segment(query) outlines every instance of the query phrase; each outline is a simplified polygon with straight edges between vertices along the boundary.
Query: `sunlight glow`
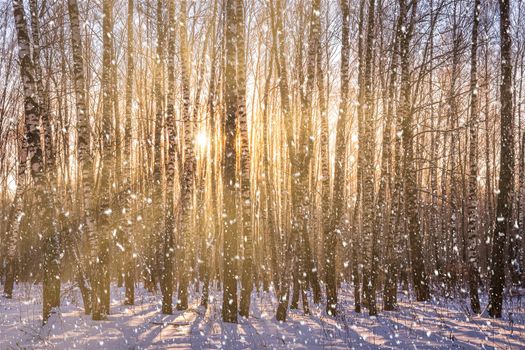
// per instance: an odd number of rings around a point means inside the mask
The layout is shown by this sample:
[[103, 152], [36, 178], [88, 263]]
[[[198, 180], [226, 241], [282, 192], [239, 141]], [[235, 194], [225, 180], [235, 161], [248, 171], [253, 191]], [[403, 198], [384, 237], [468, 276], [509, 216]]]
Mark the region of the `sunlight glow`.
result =
[[196, 136], [196, 143], [201, 149], [205, 149], [209, 143], [209, 141], [210, 141], [208, 136], [204, 131], [200, 131]]
[[8, 190], [11, 194], [15, 194], [17, 187], [16, 180], [13, 175], [9, 175], [7, 179], [7, 184]]

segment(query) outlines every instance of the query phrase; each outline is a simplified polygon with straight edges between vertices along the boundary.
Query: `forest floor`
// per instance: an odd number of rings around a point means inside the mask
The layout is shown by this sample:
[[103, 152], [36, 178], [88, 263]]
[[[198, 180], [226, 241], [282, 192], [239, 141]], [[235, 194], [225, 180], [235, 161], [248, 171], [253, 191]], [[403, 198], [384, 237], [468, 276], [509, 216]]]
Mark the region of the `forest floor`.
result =
[[41, 286], [24, 283], [16, 286], [14, 299], [0, 298], [0, 349], [223, 349], [443, 349], [525, 349], [525, 301], [515, 299], [505, 304], [504, 318], [498, 320], [468, 315], [466, 300], [435, 300], [429, 303], [414, 302], [407, 296], [400, 294], [400, 309], [394, 312], [381, 312], [378, 317], [372, 318], [365, 313], [358, 314], [353, 311], [353, 302], [350, 286], [343, 288], [340, 297], [342, 313], [335, 319], [327, 317], [321, 308], [311, 305], [311, 315], [304, 315], [301, 310], [292, 310], [286, 323], [276, 322], [274, 316], [277, 302], [272, 293], [254, 292], [250, 319], [240, 318], [239, 325], [221, 323], [220, 292], [215, 292], [207, 311], [198, 306], [198, 294], [194, 293], [194, 304], [186, 311], [175, 311], [173, 315], [160, 314], [161, 294], [154, 295], [140, 288], [136, 290], [136, 306], [123, 306], [124, 288], [113, 288], [111, 314], [107, 321], [91, 321], [90, 317], [83, 314], [78, 290], [69, 285], [63, 286], [61, 307], [45, 327], [41, 327]]

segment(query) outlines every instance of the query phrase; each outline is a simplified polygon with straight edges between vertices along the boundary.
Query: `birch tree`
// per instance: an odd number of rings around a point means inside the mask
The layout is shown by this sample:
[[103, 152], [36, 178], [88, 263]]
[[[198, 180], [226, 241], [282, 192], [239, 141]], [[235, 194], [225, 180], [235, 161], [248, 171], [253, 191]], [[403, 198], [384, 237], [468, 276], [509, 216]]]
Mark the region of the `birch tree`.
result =
[[478, 93], [477, 70], [478, 33], [480, 4], [480, 0], [474, 1], [471, 53], [470, 91], [471, 97], [469, 135], [470, 136], [469, 155], [469, 166], [470, 170], [469, 185], [468, 232], [469, 248], [468, 247], [469, 270], [469, 286], [470, 292], [471, 308], [474, 313], [481, 313], [478, 292], [479, 268], [477, 254], [478, 247], [477, 226], [477, 208], [478, 158], [478, 134], [477, 130], [478, 116]]
[[235, 143], [236, 133], [237, 92], [236, 73], [236, 52], [237, 22], [235, 0], [227, 0], [224, 5], [225, 17], [224, 47], [225, 65], [224, 79], [225, 103], [226, 112], [224, 125], [225, 131], [223, 170], [223, 191], [224, 211], [222, 216], [224, 221], [223, 256], [223, 280], [224, 285], [222, 307], [222, 318], [223, 322], [237, 323], [237, 288], [235, 260], [237, 253], [237, 241], [238, 235], [237, 231], [235, 203], [236, 197], [236, 173], [235, 169], [236, 159]]
[[[193, 124], [191, 120], [190, 109], [190, 71], [189, 54], [187, 44], [187, 28], [186, 30], [187, 12], [186, 1], [182, 0], [180, 9], [181, 13], [180, 42], [181, 69], [182, 89], [183, 103], [182, 110], [182, 114], [184, 126], [184, 162], [183, 173], [181, 181], [181, 202], [179, 206], [181, 211], [179, 216], [182, 221], [182, 246], [180, 250], [181, 260], [185, 265], [184, 257], [187, 256], [189, 248], [187, 244], [190, 236], [191, 221], [190, 216], [190, 211], [192, 207], [192, 199], [193, 179], [195, 171], [195, 158], [193, 146]], [[189, 273], [188, 268], [184, 268], [180, 276], [177, 309], [184, 310], [188, 308], [188, 287]]]
[[512, 84], [512, 45], [510, 33], [510, 0], [499, 0], [500, 20], [501, 73], [500, 96], [501, 107], [500, 126], [501, 148], [500, 153], [505, 156], [501, 157], [496, 209], [496, 222], [492, 239], [492, 258], [490, 268], [490, 283], [488, 312], [491, 317], [501, 318], [502, 314], [503, 290], [505, 282], [505, 260], [504, 255], [505, 243], [510, 231], [512, 223], [512, 208], [511, 195], [514, 164], [512, 103], [513, 99]]

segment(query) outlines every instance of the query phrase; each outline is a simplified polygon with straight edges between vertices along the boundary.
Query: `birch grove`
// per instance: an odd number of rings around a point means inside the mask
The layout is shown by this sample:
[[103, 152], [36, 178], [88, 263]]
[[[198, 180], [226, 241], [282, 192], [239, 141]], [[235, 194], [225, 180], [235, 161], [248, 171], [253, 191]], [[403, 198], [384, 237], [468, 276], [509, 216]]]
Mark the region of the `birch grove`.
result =
[[44, 324], [60, 309], [65, 286], [79, 289], [85, 314], [95, 321], [111, 319], [113, 291], [123, 286], [122, 305], [136, 305], [138, 289], [159, 296], [159, 314], [177, 314], [197, 307], [219, 307], [222, 321], [237, 324], [253, 317], [260, 292], [271, 293], [274, 320], [287, 323], [294, 314], [321, 315], [338, 320], [352, 317], [341, 298], [350, 294], [352, 310], [371, 316], [400, 312], [405, 296], [423, 305], [442, 299], [468, 298], [467, 314], [501, 318], [510, 299], [525, 294], [525, 123], [525, 34], [525, 3], [517, 0], [486, 1], [404, 0], [155, 0], [109, 0], [79, 1], [8, 0], [0, 3], [0, 215], [0, 279], [6, 300], [16, 297], [16, 286], [28, 282], [42, 285], [42, 320]]

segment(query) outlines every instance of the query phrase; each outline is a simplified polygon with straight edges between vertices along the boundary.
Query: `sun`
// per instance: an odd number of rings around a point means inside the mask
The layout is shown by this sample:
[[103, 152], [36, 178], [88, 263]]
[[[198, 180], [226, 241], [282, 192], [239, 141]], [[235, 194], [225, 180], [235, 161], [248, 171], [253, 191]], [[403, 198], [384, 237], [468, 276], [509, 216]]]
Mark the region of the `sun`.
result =
[[196, 136], [196, 144], [202, 149], [206, 148], [209, 143], [209, 138], [207, 134], [203, 131], [200, 131]]

